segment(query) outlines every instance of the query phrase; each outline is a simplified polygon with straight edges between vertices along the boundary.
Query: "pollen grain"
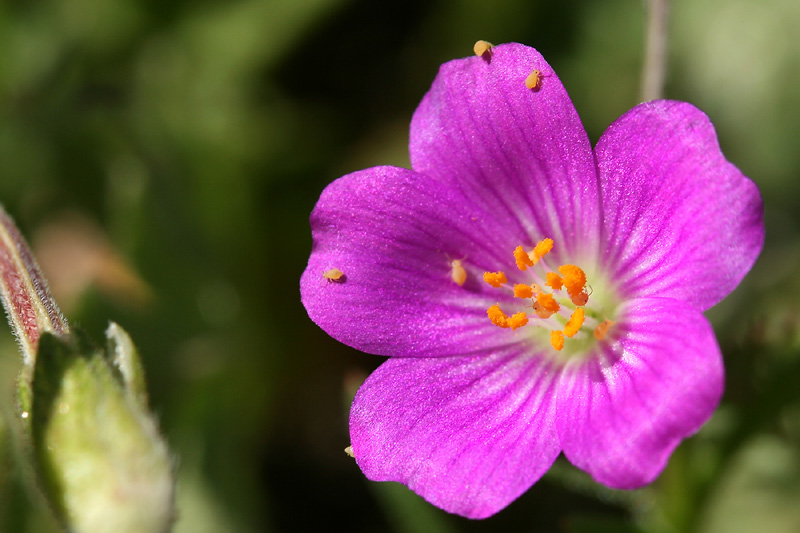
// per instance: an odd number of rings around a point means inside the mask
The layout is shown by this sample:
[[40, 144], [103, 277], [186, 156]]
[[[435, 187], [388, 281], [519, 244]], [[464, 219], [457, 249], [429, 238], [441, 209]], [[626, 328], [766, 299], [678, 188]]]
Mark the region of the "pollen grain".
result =
[[563, 281], [561, 277], [557, 273], [551, 272], [546, 272], [546, 285], [556, 290], [560, 290], [563, 285]]
[[540, 84], [541, 72], [537, 69], [533, 69], [526, 79], [525, 84], [528, 89], [535, 90], [540, 88]]
[[482, 40], [478, 40], [474, 45], [473, 50], [476, 56], [486, 59], [490, 56], [493, 45], [486, 41]]
[[534, 266], [534, 263], [529, 256], [529, 254], [525, 252], [522, 246], [520, 244], [513, 252], [514, 257], [516, 262], [516, 266], [522, 271], [524, 271], [529, 267]]
[[514, 284], [514, 297], [519, 298], [527, 299], [528, 298], [532, 298], [534, 294], [533, 289], [530, 285], [522, 284]]
[[508, 318], [505, 314], [500, 308], [498, 304], [490, 306], [487, 310], [488, 317], [493, 324], [502, 328], [509, 328]]
[[453, 282], [462, 287], [466, 281], [467, 277], [467, 273], [465, 269], [462, 264], [462, 260], [452, 260], [451, 265], [451, 278]]
[[583, 324], [585, 318], [583, 307], [579, 307], [575, 309], [568, 321], [565, 325], [564, 330], [564, 335], [571, 338], [579, 331]]
[[555, 330], [551, 332], [550, 338], [551, 344], [555, 350], [559, 351], [563, 349], [564, 345], [564, 332]]
[[543, 257], [552, 250], [554, 243], [553, 239], [545, 238], [537, 243], [533, 250], [529, 253], [529, 257], [534, 265]]
[[493, 287], [498, 288], [507, 282], [507, 278], [505, 273], [501, 271], [497, 272], [484, 272], [483, 278], [485, 282]]
[[533, 306], [534, 310], [539, 317], [544, 319], [548, 318], [560, 310], [560, 306], [552, 295], [547, 293], [539, 293], [536, 297], [536, 301]]
[[507, 322], [509, 327], [514, 330], [527, 324], [529, 320], [525, 312], [520, 311], [516, 313], [509, 318]]
[[344, 274], [341, 270], [336, 268], [333, 268], [326, 271], [324, 271], [322, 275], [324, 279], [334, 282], [344, 282]]

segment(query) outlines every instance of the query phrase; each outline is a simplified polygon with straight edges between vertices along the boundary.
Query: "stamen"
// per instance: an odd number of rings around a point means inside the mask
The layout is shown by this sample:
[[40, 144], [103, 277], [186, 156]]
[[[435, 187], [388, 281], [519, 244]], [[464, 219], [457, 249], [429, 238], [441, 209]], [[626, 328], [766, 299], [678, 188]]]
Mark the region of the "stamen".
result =
[[484, 272], [483, 277], [484, 281], [493, 287], [498, 288], [507, 282], [507, 278], [504, 272], [500, 271], [501, 272]]
[[[539, 282], [530, 284], [520, 283], [513, 284], [513, 297], [525, 300], [532, 299], [533, 316], [521, 311], [509, 316], [496, 304], [487, 308], [487, 315], [491, 323], [499, 327], [515, 330], [529, 323], [531, 318], [539, 318], [546, 322], [540, 322], [539, 326], [550, 330], [550, 341], [556, 351], [563, 350], [567, 338], [580, 337], [585, 324], [586, 312], [583, 306], [587, 304], [592, 291], [588, 285], [585, 272], [579, 266], [568, 264], [558, 267], [558, 273], [548, 271], [550, 267], [543, 263], [545, 281], [543, 283], [539, 274], [533, 273], [531, 277]], [[513, 253], [517, 267], [523, 271], [534, 266], [553, 249], [553, 239], [545, 238], [536, 244], [529, 253], [522, 246], [515, 247]], [[484, 272], [484, 281], [494, 287], [512, 288], [504, 272]], [[592, 318], [592, 325], [586, 328], [582, 336], [586, 336], [591, 328], [597, 341], [605, 338], [613, 322], [608, 320], [596, 326], [596, 321]], [[552, 330], [553, 325], [564, 324], [560, 330]], [[576, 351], [583, 351], [586, 347], [579, 344]], [[571, 304], [567, 301], [564, 293], [568, 293]], [[453, 267], [462, 266], [453, 261]], [[556, 319], [550, 320], [555, 314], [559, 314]]]
[[564, 328], [564, 334], [568, 337], [573, 337], [580, 329], [583, 324], [585, 318], [584, 311], [582, 307], [578, 307], [573, 313]]
[[546, 272], [546, 285], [556, 290], [560, 290], [562, 288], [563, 284], [562, 278], [557, 274], [553, 272]]
[[487, 314], [491, 322], [495, 325], [504, 328], [509, 328], [508, 318], [502, 310], [500, 309], [499, 304], [491, 305], [487, 310]]
[[559, 331], [551, 331], [551, 344], [555, 350], [560, 351], [564, 346], [564, 336], [563, 332]]
[[453, 260], [451, 263], [451, 275], [452, 281], [459, 285], [459, 286], [463, 286], [466, 280], [467, 276], [466, 270], [464, 268], [461, 260]]
[[512, 330], [516, 330], [516, 329], [525, 325], [528, 323], [528, 318], [525, 312], [518, 312], [511, 316], [508, 320], [508, 325]]
[[483, 40], [479, 40], [474, 44], [473, 50], [476, 56], [482, 57], [488, 60], [487, 53], [490, 54], [493, 47], [491, 43]]
[[532, 71], [526, 79], [525, 84], [527, 88], [532, 90], [540, 88], [540, 77], [541, 72], [537, 69], [533, 69]]
[[528, 318], [525, 312], [519, 312], [509, 317], [501, 310], [498, 304], [490, 306], [487, 310], [487, 314], [490, 320], [493, 324], [502, 328], [510, 328], [514, 330], [527, 324], [528, 322]]
[[560, 305], [555, 300], [551, 294], [543, 293], [539, 293], [536, 297], [537, 301], [533, 304], [533, 308], [539, 318], [547, 319], [560, 309]]
[[603, 340], [606, 336], [610, 328], [614, 323], [613, 321], [607, 319], [596, 327], [594, 331], [594, 335], [595, 339], [599, 340]]
[[521, 245], [515, 249], [513, 253], [515, 258], [517, 267], [522, 271], [525, 271], [529, 267], [534, 266], [534, 262], [524, 250]]
[[520, 284], [516, 284], [514, 287], [514, 297], [519, 298], [527, 299], [528, 298], [532, 298], [534, 293], [532, 288], [530, 285]]
[[586, 284], [586, 276], [582, 269], [574, 265], [561, 265], [558, 270], [563, 276], [563, 284], [571, 298], [573, 300], [582, 293]]
[[532, 252], [530, 252], [529, 257], [534, 265], [543, 257], [552, 250], [554, 243], [553, 239], [546, 238], [537, 243]]

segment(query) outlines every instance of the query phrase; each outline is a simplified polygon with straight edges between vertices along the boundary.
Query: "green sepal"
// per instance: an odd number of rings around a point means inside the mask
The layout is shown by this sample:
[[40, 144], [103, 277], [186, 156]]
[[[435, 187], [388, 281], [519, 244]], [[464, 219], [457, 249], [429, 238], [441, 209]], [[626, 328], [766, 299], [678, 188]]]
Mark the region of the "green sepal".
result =
[[114, 353], [125, 352], [120, 356], [107, 353], [93, 345], [83, 333], [74, 329], [70, 336], [58, 336], [48, 333], [41, 335], [32, 381], [32, 407], [29, 419], [35, 466], [44, 492], [61, 522], [71, 531], [159, 532], [169, 530], [173, 521], [174, 471], [167, 447], [159, 434], [154, 420], [146, 408], [143, 373], [129, 338], [124, 332], [114, 336]]
[[148, 411], [148, 396], [144, 369], [138, 351], [128, 333], [118, 324], [111, 322], [106, 330], [107, 348], [106, 353], [112, 366], [118, 371], [123, 385], [127, 391], [143, 411]]

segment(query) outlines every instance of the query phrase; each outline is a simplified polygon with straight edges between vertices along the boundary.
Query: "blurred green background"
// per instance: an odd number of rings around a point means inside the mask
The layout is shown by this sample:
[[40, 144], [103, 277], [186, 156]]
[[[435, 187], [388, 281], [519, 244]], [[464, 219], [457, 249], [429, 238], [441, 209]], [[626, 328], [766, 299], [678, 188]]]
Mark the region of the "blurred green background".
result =
[[[324, 186], [342, 174], [378, 164], [406, 165], [409, 118], [443, 61], [472, 54], [474, 40], [518, 41], [538, 48], [563, 79], [594, 143], [608, 124], [638, 102], [643, 43], [643, 2], [636, 0], [598, 0], [586, 2], [413, 0], [398, 3], [357, 0], [113, 0], [0, 1], [0, 199], [28, 237], [67, 317], [100, 340], [109, 318], [123, 325], [137, 342], [146, 364], [152, 403], [179, 465], [177, 532], [347, 531], [782, 532], [800, 531], [800, 208], [800, 3], [795, 0], [678, 0], [673, 3], [667, 97], [691, 101], [712, 117], [725, 154], [760, 186], [766, 206], [767, 240], [761, 259], [740, 289], [709, 313], [726, 357], [727, 387], [721, 408], [701, 433], [681, 445], [658, 482], [637, 492], [604, 490], [561, 459], [545, 478], [501, 514], [480, 523], [451, 516], [428, 505], [399, 485], [369, 483], [346, 454], [348, 402], [360, 382], [381, 360], [336, 343], [310, 321], [299, 301], [298, 283], [311, 246], [308, 216]], [[0, 327], [0, 532], [56, 531], [18, 458], [18, 443], [13, 436], [13, 388], [20, 361], [10, 331]]]

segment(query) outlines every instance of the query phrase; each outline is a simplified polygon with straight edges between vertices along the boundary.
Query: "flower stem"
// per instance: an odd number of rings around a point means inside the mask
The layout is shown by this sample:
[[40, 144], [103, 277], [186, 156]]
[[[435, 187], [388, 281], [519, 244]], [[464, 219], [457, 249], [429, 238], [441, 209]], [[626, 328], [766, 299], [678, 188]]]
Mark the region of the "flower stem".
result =
[[46, 282], [28, 246], [12, 220], [0, 205], [0, 290], [9, 321], [19, 343], [26, 366], [32, 365], [35, 360], [39, 338], [44, 331], [50, 331], [56, 334], [65, 334], [69, 332], [69, 326], [50, 293]]
[[641, 97], [643, 102], [663, 98], [663, 93], [667, 64], [667, 35], [669, 0], [646, 0], [646, 19], [647, 17], [645, 52], [642, 80]]

